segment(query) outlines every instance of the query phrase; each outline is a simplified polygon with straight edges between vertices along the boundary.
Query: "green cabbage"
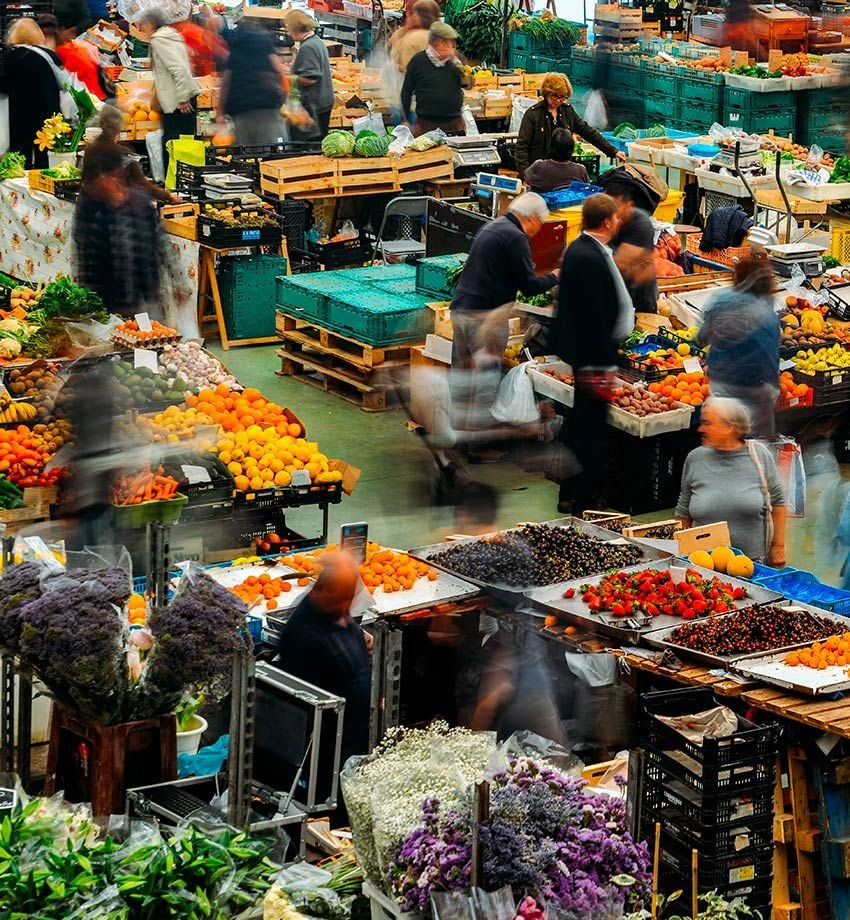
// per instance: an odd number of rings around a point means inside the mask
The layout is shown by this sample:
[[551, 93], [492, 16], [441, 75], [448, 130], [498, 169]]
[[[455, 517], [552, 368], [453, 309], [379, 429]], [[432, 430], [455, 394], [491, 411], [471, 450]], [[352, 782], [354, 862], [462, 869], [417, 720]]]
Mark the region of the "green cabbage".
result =
[[354, 136], [349, 132], [337, 130], [331, 132], [322, 140], [322, 152], [329, 157], [343, 157], [351, 155], [355, 145], [355, 141]]
[[379, 157], [386, 156], [389, 148], [389, 137], [381, 137], [373, 134], [370, 136], [359, 135], [354, 145], [354, 155], [364, 157]]

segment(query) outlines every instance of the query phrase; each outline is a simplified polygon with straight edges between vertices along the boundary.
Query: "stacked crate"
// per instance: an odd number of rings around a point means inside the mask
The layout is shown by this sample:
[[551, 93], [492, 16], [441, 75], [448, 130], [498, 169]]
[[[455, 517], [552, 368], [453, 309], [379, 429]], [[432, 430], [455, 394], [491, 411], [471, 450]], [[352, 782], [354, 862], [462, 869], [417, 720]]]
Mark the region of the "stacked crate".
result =
[[682, 130], [706, 133], [714, 122], [723, 123], [724, 111], [724, 80], [722, 74], [693, 68], [681, 67], [678, 72], [677, 85], [681, 117], [678, 125]]
[[756, 92], [746, 89], [727, 85], [724, 90], [724, 125], [731, 128], [738, 128], [750, 134], [765, 134], [771, 132], [781, 136], [793, 135], [796, 129], [797, 115], [797, 91]]
[[739, 717], [737, 730], [723, 738], [704, 738], [697, 744], [662, 720], [666, 717], [693, 715], [718, 706], [709, 688], [686, 689], [644, 695], [641, 722], [643, 743], [640, 791], [640, 835], [652, 841], [657, 823], [661, 826], [661, 870], [673, 876], [673, 884], [690, 888], [693, 850], [698, 852], [697, 878], [700, 894], [715, 890], [729, 900], [739, 896], [764, 916], [770, 916], [773, 861], [773, 826], [775, 766], [778, 747], [777, 725], [758, 727]]
[[681, 108], [678, 96], [679, 77], [676, 69], [665, 63], [658, 63], [649, 59], [641, 60], [643, 80], [644, 110], [644, 121], [646, 125], [659, 124], [678, 128], [681, 121]]
[[842, 92], [832, 88], [797, 92], [798, 100], [796, 129], [794, 136], [797, 142], [809, 146], [816, 144], [828, 152], [843, 154], [846, 148], [846, 135], [850, 122], [847, 105]]

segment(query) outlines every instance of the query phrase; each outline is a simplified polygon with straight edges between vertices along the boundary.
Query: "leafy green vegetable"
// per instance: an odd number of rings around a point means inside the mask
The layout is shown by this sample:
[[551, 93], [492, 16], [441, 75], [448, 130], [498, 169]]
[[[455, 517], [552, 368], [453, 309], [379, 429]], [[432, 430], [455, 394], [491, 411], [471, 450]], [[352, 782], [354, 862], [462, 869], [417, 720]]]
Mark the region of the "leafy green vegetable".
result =
[[749, 65], [731, 69], [729, 73], [757, 79], [774, 79], [784, 77], [783, 71], [770, 71], [755, 65]]
[[19, 178], [25, 176], [25, 159], [23, 155], [13, 151], [8, 151], [0, 160], [0, 180], [15, 178]]
[[370, 131], [366, 136], [358, 135], [354, 145], [354, 151], [355, 156], [366, 157], [381, 157], [386, 156], [389, 146], [389, 138], [385, 136], [381, 138]]
[[822, 258], [823, 265], [825, 270], [836, 268], [840, 267], [842, 263], [840, 260], [830, 255], [824, 255]]
[[833, 171], [829, 181], [832, 183], [840, 183], [850, 181], [850, 157], [841, 156], [836, 159], [833, 167]]
[[468, 59], [481, 61], [497, 61], [500, 56], [501, 43], [502, 14], [500, 5], [484, 0], [448, 0], [444, 8], [444, 20], [459, 32], [458, 49]]
[[466, 263], [464, 261], [463, 263], [449, 267], [446, 271], [446, 285], [451, 291], [455, 288], [464, 269]]
[[665, 126], [661, 124], [654, 124], [645, 129], [642, 133], [643, 138], [663, 138], [667, 137], [667, 131]]
[[58, 317], [69, 318], [87, 317], [102, 322], [106, 321], [108, 314], [99, 295], [88, 289], [79, 286], [64, 276], [46, 286], [39, 300], [38, 308], [30, 313], [30, 319], [37, 325]]
[[626, 140], [637, 140], [641, 134], [636, 127], [630, 123], [621, 123], [615, 127], [612, 133], [617, 139]]
[[76, 180], [81, 178], [81, 172], [75, 165], [66, 161], [60, 162], [56, 167], [49, 168], [41, 170], [42, 174], [58, 180]]
[[355, 139], [352, 133], [346, 131], [336, 130], [330, 132], [323, 140], [321, 145], [323, 154], [329, 157], [339, 157], [350, 156], [354, 149]]
[[568, 21], [557, 17], [549, 18], [534, 16], [523, 21], [519, 30], [545, 43], [564, 46], [576, 45], [584, 40], [585, 29], [580, 24]]

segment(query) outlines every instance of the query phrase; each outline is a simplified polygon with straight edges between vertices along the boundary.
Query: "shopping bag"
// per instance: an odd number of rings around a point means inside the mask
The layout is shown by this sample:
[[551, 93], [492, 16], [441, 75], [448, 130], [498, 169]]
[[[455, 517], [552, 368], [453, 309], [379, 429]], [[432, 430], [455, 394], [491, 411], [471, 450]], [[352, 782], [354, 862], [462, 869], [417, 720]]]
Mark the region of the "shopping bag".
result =
[[797, 442], [792, 438], [782, 436], [768, 445], [772, 451], [776, 462], [777, 472], [785, 494], [786, 517], [801, 518], [805, 516], [806, 493], [806, 479], [801, 447]]
[[464, 104], [461, 111], [461, 115], [463, 122], [466, 136], [479, 136], [480, 132], [474, 118], [474, 117], [468, 104]]
[[146, 133], [145, 140], [151, 175], [154, 181], [162, 183], [165, 178], [165, 166], [163, 156], [162, 141], [163, 135], [162, 128]]
[[522, 425], [538, 421], [539, 415], [532, 381], [526, 370], [536, 362], [524, 362], [511, 369], [504, 377], [499, 387], [496, 401], [490, 411], [494, 419], [507, 424]]
[[167, 145], [168, 155], [168, 166], [165, 186], [173, 190], [176, 186], [176, 173], [178, 161], [197, 166], [204, 166], [206, 162], [206, 143], [191, 136], [182, 135], [178, 138], [168, 141]]
[[605, 130], [608, 126], [608, 122], [607, 109], [604, 96], [601, 90], [595, 89], [589, 95], [585, 110], [584, 120], [590, 125], [598, 130]]
[[357, 118], [352, 121], [353, 132], [355, 137], [362, 131], [371, 131], [380, 136], [386, 135], [386, 130], [382, 114], [370, 111], [367, 115]]
[[509, 132], [514, 134], [518, 132], [525, 113], [529, 108], [537, 104], [538, 99], [515, 95], [512, 101], [512, 109], [509, 127]]

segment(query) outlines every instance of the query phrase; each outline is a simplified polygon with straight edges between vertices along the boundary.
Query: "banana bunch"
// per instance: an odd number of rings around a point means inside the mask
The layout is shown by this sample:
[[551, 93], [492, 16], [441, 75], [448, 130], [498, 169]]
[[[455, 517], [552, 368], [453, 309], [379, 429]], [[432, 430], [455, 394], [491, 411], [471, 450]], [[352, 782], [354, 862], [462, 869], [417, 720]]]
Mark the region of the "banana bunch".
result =
[[[31, 420], [35, 418], [37, 414], [36, 408], [32, 403], [24, 402], [16, 402], [8, 400], [6, 405], [0, 408], [0, 424], [5, 423], [14, 423]], [[0, 397], [0, 407], [5, 401]]]

